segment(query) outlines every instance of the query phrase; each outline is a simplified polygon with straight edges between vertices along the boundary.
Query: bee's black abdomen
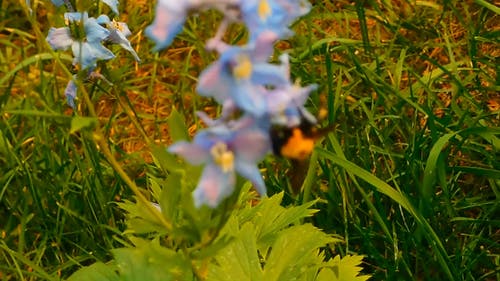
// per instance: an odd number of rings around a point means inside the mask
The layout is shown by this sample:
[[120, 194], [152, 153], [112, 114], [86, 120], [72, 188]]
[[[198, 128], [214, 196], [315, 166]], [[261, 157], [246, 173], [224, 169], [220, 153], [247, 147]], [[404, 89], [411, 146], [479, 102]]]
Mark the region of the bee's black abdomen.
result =
[[291, 128], [281, 127], [272, 127], [270, 131], [270, 136], [272, 145], [273, 153], [276, 155], [281, 156], [281, 149], [288, 141], [292, 134], [292, 130]]

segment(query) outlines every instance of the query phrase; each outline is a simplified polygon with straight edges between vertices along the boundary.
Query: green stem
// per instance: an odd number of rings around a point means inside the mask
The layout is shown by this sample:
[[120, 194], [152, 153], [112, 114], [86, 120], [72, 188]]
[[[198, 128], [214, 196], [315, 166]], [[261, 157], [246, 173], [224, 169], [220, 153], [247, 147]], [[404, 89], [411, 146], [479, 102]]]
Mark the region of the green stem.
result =
[[[151, 203], [140, 191], [136, 184], [132, 180], [123, 169], [112, 153], [109, 147], [100, 125], [97, 121], [93, 138], [93, 139], [99, 146], [106, 159], [113, 168], [125, 183], [133, 192], [137, 198], [147, 209], [168, 231], [172, 230], [172, 225]], [[89, 115], [96, 118], [98, 117], [93, 104], [85, 88], [79, 81], [75, 81], [83, 99], [88, 108]], [[48, 43], [44, 41], [47, 48], [54, 56], [56, 63], [61, 66], [62, 70], [69, 79], [73, 79], [73, 75], [66, 66], [50, 47]], [[37, 24], [32, 24], [34, 31], [38, 36], [38, 38], [43, 38], [43, 34]]]

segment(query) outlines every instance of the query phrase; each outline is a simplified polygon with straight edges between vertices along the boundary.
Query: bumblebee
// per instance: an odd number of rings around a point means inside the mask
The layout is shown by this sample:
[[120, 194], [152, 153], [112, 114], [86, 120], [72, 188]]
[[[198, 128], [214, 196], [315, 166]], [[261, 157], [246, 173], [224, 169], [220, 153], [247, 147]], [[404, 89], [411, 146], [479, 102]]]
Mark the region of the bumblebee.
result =
[[306, 160], [312, 152], [316, 140], [315, 133], [317, 130], [312, 123], [305, 119], [304, 118], [298, 126], [289, 128], [287, 127], [275, 127], [271, 128], [270, 134], [273, 152], [276, 155], [295, 160]]
[[276, 126], [271, 128], [270, 132], [270, 136], [272, 144], [273, 154], [289, 159], [301, 161], [308, 159], [314, 148], [316, 141], [327, 134], [334, 128], [331, 126], [324, 128], [320, 128], [315, 124], [303, 117], [299, 125], [294, 127], [290, 127]]
[[327, 134], [332, 131], [333, 126], [329, 126], [324, 128], [320, 128], [314, 123], [303, 117], [298, 126], [292, 127], [276, 126], [271, 128], [270, 133], [270, 137], [272, 145], [273, 153], [278, 156], [289, 159], [291, 162], [291, 167], [288, 171], [287, 174], [290, 179], [290, 183], [293, 193], [298, 193], [305, 178], [309, 164], [309, 158], [314, 148], [316, 142]]

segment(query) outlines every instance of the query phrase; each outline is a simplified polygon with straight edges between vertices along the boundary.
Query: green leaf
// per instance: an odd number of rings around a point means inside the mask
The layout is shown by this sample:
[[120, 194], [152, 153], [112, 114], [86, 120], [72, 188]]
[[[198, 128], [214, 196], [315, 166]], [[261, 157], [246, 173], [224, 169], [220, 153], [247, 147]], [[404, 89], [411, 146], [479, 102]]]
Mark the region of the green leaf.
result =
[[196, 252], [192, 255], [194, 259], [202, 260], [208, 258], [214, 257], [219, 254], [220, 251], [225, 248], [231, 243], [235, 241], [236, 238], [233, 236], [222, 234], [212, 243]]
[[172, 108], [172, 111], [170, 115], [167, 120], [168, 125], [169, 129], [169, 133], [173, 141], [175, 142], [183, 140], [188, 140], [189, 138], [188, 130], [184, 117], [174, 108]]
[[327, 266], [320, 271], [316, 279], [318, 281], [364, 281], [369, 279], [371, 277], [368, 275], [359, 275], [362, 268], [360, 265], [364, 256], [353, 255], [355, 256], [348, 255], [341, 259], [338, 255], [332, 260], [328, 261]]
[[[151, 212], [151, 208], [145, 206], [139, 201], [135, 203], [127, 200], [123, 202], [116, 203], [120, 208], [127, 212], [127, 228], [126, 233], [142, 234], [151, 233], [155, 232], [160, 234], [165, 233], [166, 230], [163, 225]], [[158, 210], [154, 210], [158, 212]]]
[[294, 206], [286, 208], [280, 205], [283, 197], [283, 192], [268, 198], [264, 198], [257, 206], [245, 209], [241, 212], [240, 219], [243, 222], [250, 220], [255, 224], [260, 247], [269, 247], [273, 242], [278, 232], [292, 224], [297, 222], [306, 217], [313, 215], [316, 211], [309, 208], [317, 202], [315, 201], [311, 201], [299, 206]]
[[179, 210], [179, 203], [181, 198], [182, 188], [182, 180], [183, 176], [182, 174], [173, 172], [169, 174], [166, 180], [162, 181], [161, 185], [162, 189], [160, 197], [160, 203], [162, 212], [166, 217], [169, 221], [174, 221]]
[[255, 227], [252, 223], [248, 222], [243, 225], [240, 230], [236, 219], [233, 217], [226, 226], [226, 229], [230, 229], [235, 232], [237, 232], [237, 236], [230, 245], [219, 251], [219, 252], [215, 258], [215, 263], [209, 269], [208, 280], [221, 281], [227, 281], [240, 280], [245, 281], [256, 280], [254, 281], [266, 280], [262, 278], [262, 271], [258, 254]]
[[113, 266], [107, 265], [101, 262], [97, 262], [87, 267], [82, 268], [74, 273], [70, 277], [67, 281], [120, 281], [120, 279], [116, 272], [116, 268]]
[[476, 3], [492, 11], [496, 14], [500, 14], [500, 8], [497, 6], [496, 5], [484, 0], [475, 0]]
[[434, 186], [436, 179], [437, 168], [439, 157], [441, 154], [441, 152], [448, 143], [451, 138], [456, 137], [467, 137], [473, 134], [478, 135], [482, 137], [493, 145], [498, 145], [498, 138], [494, 135], [500, 133], [500, 130], [497, 128], [479, 127], [475, 127], [466, 129], [447, 134], [438, 139], [432, 148], [429, 154], [424, 171], [424, 175], [422, 189], [423, 189], [424, 199], [429, 203], [430, 198], [434, 191]]
[[423, 199], [429, 202], [432, 196], [433, 188], [436, 181], [437, 175], [437, 166], [439, 157], [443, 149], [450, 139], [456, 135], [456, 133], [450, 133], [452, 134], [447, 134], [442, 137], [435, 143], [430, 152], [426, 164], [424, 171], [424, 175], [422, 187], [422, 191]]
[[144, 241], [138, 244], [136, 248], [122, 248], [112, 250], [120, 276], [120, 281], [136, 281], [140, 280], [157, 281], [170, 281], [193, 280], [193, 275], [190, 261], [185, 258], [185, 256], [170, 249], [160, 246], [158, 241]]
[[[15, 73], [28, 66], [32, 64], [37, 63], [44, 60], [49, 60], [54, 59], [54, 55], [51, 53], [42, 53], [30, 57], [16, 64], [16, 66], [10, 71], [3, 76], [5, 77], [0, 78], [0, 85], [4, 85], [5, 82], [9, 79], [14, 76]], [[72, 61], [72, 57], [70, 55], [64, 54], [59, 54], [60, 58], [67, 61]]]
[[233, 239], [226, 248], [220, 249], [209, 268], [209, 280], [225, 281], [236, 280], [302, 280], [306, 281], [313, 280], [318, 271], [322, 267], [324, 258], [319, 252], [319, 248], [338, 240], [309, 224], [300, 224], [301, 219], [315, 212], [309, 209], [315, 202], [310, 202], [301, 206], [285, 208], [280, 205], [284, 194], [280, 193], [269, 198], [265, 198], [257, 206], [248, 204], [241, 210], [236, 210], [231, 216], [222, 230], [219, 237], [232, 237]]
[[12, 146], [8, 140], [7, 137], [6, 138], [1, 130], [0, 133], [0, 153], [7, 155], [9, 150], [13, 149], [12, 148]]
[[458, 172], [463, 172], [476, 175], [483, 176], [494, 179], [500, 179], [500, 170], [490, 169], [478, 167], [469, 167], [455, 166], [457, 167], [453, 167], [453, 170]]
[[157, 145], [153, 145], [150, 149], [155, 163], [158, 166], [163, 170], [163, 172], [167, 173], [167, 171], [180, 170], [185, 166], [181, 162], [177, 160], [175, 156], [171, 154], [167, 151], [166, 147]]
[[70, 134], [72, 134], [84, 128], [90, 127], [97, 123], [97, 118], [92, 117], [88, 117], [76, 116], [71, 119], [71, 125]]
[[322, 156], [334, 162], [338, 165], [343, 168], [351, 174], [357, 176], [373, 186], [380, 192], [384, 194], [396, 202], [409, 212], [416, 220], [419, 225], [425, 230], [424, 233], [434, 250], [437, 258], [442, 267], [443, 270], [452, 281], [454, 278], [451, 268], [452, 264], [444, 246], [440, 238], [425, 218], [416, 209], [405, 195], [374, 175], [342, 157], [336, 155], [329, 151], [317, 147], [317, 149]]
[[262, 280], [271, 281], [275, 281], [300, 280], [305, 272], [312, 268], [316, 270], [321, 266], [317, 262], [318, 251], [319, 247], [323, 247], [327, 244], [335, 241], [333, 238], [310, 224], [304, 224], [290, 227], [280, 232], [276, 241], [271, 248], [269, 258], [265, 261], [264, 276]]

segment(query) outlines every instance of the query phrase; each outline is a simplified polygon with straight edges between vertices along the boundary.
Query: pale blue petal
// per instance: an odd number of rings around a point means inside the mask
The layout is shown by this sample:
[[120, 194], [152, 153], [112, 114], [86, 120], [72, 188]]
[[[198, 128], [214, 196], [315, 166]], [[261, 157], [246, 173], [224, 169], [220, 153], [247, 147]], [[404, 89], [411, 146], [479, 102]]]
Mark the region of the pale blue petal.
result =
[[259, 15], [259, 8], [260, 0], [244, 0], [241, 5], [242, 17], [250, 32], [251, 41], [256, 40], [254, 39], [260, 35], [258, 34], [267, 30], [271, 30], [280, 36], [280, 38], [285, 38], [293, 35], [293, 32], [287, 27], [299, 17], [307, 13], [310, 9], [311, 5], [305, 0], [292, 1], [288, 0], [269, 0], [268, 3], [271, 9], [269, 15]]
[[97, 17], [96, 21], [98, 24], [105, 25], [109, 24], [111, 21], [107, 15], [103, 14], [98, 17]]
[[156, 43], [155, 50], [157, 51], [167, 47], [171, 44], [176, 35], [181, 32], [187, 16], [187, 9], [188, 7], [185, 1], [181, 0], [168, 1], [168, 0], [158, 1], [156, 9], [156, 15], [153, 23], [146, 28], [145, 34]]
[[277, 65], [268, 63], [258, 63], [253, 65], [254, 69], [251, 78], [252, 82], [261, 85], [267, 85], [278, 86], [287, 85], [290, 83], [289, 78], [289, 74], [287, 70], [283, 67], [281, 65]]
[[215, 165], [207, 165], [203, 171], [198, 185], [193, 194], [194, 203], [197, 208], [203, 205], [207, 205], [210, 207], [215, 208], [220, 202], [226, 198], [233, 192], [236, 179], [234, 172], [229, 172], [225, 173]]
[[96, 62], [100, 59], [102, 60], [106, 60], [114, 58], [114, 54], [109, 50], [104, 47], [98, 43], [96, 44], [92, 44], [87, 42], [81, 43], [83, 42], [74, 42], [72, 46], [72, 50], [74, 55], [74, 63], [79, 63], [83, 69], [92, 68], [96, 66]]
[[66, 27], [58, 28], [51, 27], [47, 36], [46, 40], [49, 44], [54, 50], [65, 50], [69, 48], [72, 44], [74, 41], [72, 37], [71, 36], [69, 28]]
[[180, 155], [193, 165], [197, 165], [205, 163], [209, 160], [210, 156], [208, 150], [205, 149], [195, 144], [190, 143], [185, 141], [179, 141], [170, 146], [168, 149], [169, 152]]
[[109, 36], [110, 33], [111, 32], [97, 23], [96, 19], [93, 18], [89, 18], [85, 23], [85, 29], [87, 41], [92, 43], [96, 42], [100, 42], [104, 40]]
[[90, 43], [85, 43], [87, 44], [91, 47], [91, 51], [94, 57], [95, 56], [97, 59], [102, 60], [106, 60], [113, 59], [115, 56], [111, 51], [99, 43], [95, 43], [89, 42]]
[[131, 33], [128, 27], [125, 23], [115, 23], [120, 25], [120, 29], [112, 28], [110, 30], [110, 34], [108, 38], [109, 41], [115, 44], [118, 44], [123, 48], [131, 53], [138, 62], [140, 62], [140, 59], [135, 51], [131, 45], [130, 41], [125, 37], [131, 34]]
[[262, 91], [262, 88], [253, 84], [247, 80], [245, 81], [241, 81], [235, 86], [231, 92], [233, 98], [237, 107], [254, 116], [257, 117], [263, 116], [267, 110], [267, 106], [265, 98]]
[[247, 179], [252, 182], [253, 185], [257, 191], [261, 196], [266, 196], [266, 189], [264, 181], [260, 172], [260, 171], [255, 163], [250, 163], [243, 161], [236, 161], [235, 166], [236, 171], [243, 177]]
[[231, 97], [229, 94], [231, 89], [234, 85], [233, 80], [234, 80], [227, 72], [222, 70], [222, 65], [219, 61], [215, 62], [204, 70], [201, 73], [198, 80], [197, 91], [200, 95], [213, 97], [217, 102], [222, 103]]
[[119, 14], [118, 7], [119, 2], [116, 0], [101, 0], [101, 1], [109, 6], [114, 13], [118, 15]]
[[304, 107], [304, 105], [308, 98], [311, 92], [317, 89], [317, 85], [312, 84], [305, 87], [301, 87], [296, 85], [288, 85], [290, 86], [275, 89], [268, 92], [266, 100], [267, 100], [268, 112], [271, 116], [273, 123], [290, 127], [298, 125], [303, 118], [305, 118], [311, 123], [316, 123], [316, 120], [313, 115], [308, 112]]
[[81, 65], [82, 69], [85, 69], [89, 67], [93, 69], [96, 65], [97, 58], [92, 54], [91, 48], [88, 43], [76, 42], [75, 41], [72, 45], [72, 49], [74, 57], [73, 62], [74, 65], [78, 64]]
[[51, 0], [52, 3], [57, 7], [59, 7], [64, 4], [64, 1], [62, 0]]
[[77, 87], [73, 79], [71, 79], [68, 83], [66, 88], [64, 92], [65, 96], [66, 96], [67, 104], [73, 108], [74, 110], [75, 108], [75, 100], [77, 93]]
[[232, 142], [232, 147], [235, 152], [235, 156], [238, 161], [242, 161], [254, 164], [263, 159], [267, 153], [271, 152], [271, 147], [269, 138], [268, 133], [257, 129], [248, 129], [239, 132], [234, 138]]
[[252, 60], [259, 62], [264, 62], [268, 61], [270, 57], [274, 52], [274, 43], [279, 39], [279, 35], [275, 32], [270, 30], [266, 30], [258, 34], [260, 35], [248, 44], [253, 45]]

